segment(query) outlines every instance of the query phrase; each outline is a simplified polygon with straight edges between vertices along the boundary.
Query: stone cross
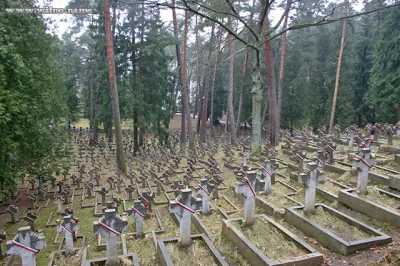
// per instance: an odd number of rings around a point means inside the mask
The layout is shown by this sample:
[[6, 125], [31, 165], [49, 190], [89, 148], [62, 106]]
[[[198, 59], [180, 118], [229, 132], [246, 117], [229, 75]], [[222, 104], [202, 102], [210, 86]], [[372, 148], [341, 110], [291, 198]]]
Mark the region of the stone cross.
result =
[[35, 178], [31, 178], [29, 181], [29, 182], [31, 185], [31, 189], [34, 190], [35, 182], [36, 184], [36, 179]]
[[94, 233], [103, 235], [106, 239], [107, 259], [106, 265], [111, 266], [119, 266], [120, 262], [118, 258], [117, 242], [117, 238], [121, 233], [127, 229], [128, 225], [128, 221], [126, 217], [122, 217], [116, 213], [116, 209], [107, 209], [104, 214], [99, 221], [93, 222]]
[[321, 149], [317, 151], [317, 156], [316, 156], [313, 158], [312, 159], [313, 162], [317, 163], [319, 169], [323, 169], [325, 165], [325, 160], [324, 151]]
[[305, 196], [304, 211], [306, 215], [313, 214], [315, 213], [315, 201], [316, 189], [317, 183], [324, 183], [324, 179], [325, 179], [323, 171], [317, 169], [318, 167], [319, 166], [315, 163], [311, 162], [307, 164], [309, 169], [308, 173], [300, 173], [299, 176], [299, 181], [300, 183], [304, 183], [305, 189]]
[[91, 198], [94, 190], [94, 186], [93, 183], [92, 183], [88, 181], [86, 181], [85, 184], [86, 189], [88, 197], [89, 198]]
[[46, 189], [40, 186], [39, 186], [37, 190], [37, 195], [39, 196], [39, 200], [42, 201], [46, 200], [45, 199], [46, 193], [47, 193]]
[[300, 155], [296, 153], [294, 157], [294, 159], [298, 164], [298, 169], [299, 173], [302, 173], [304, 170], [304, 157], [303, 157]]
[[106, 196], [108, 192], [109, 191], [105, 189], [104, 183], [100, 191], [97, 192], [101, 195], [102, 199], [102, 204], [105, 204], [106, 200]]
[[268, 160], [265, 161], [265, 166], [260, 168], [260, 172], [263, 177], [264, 175], [264, 181], [265, 185], [263, 189], [264, 193], [268, 196], [271, 192], [271, 185], [275, 183], [275, 174], [279, 167], [279, 165], [273, 160], [272, 162]]
[[133, 204], [132, 208], [127, 210], [128, 214], [133, 216], [135, 218], [136, 228], [136, 238], [142, 238], [144, 237], [143, 230], [143, 220], [145, 216], [149, 214], [149, 209], [147, 205], [142, 203], [143, 202], [139, 199], [138, 199], [134, 201], [134, 206]]
[[10, 213], [11, 223], [15, 223], [16, 222], [15, 215], [18, 211], [18, 207], [14, 205], [10, 205], [7, 209], [6, 211], [9, 213]]
[[59, 221], [61, 220], [57, 220], [57, 232], [61, 232], [64, 233], [65, 243], [66, 248], [65, 249], [65, 256], [70, 256], [75, 254], [75, 252], [73, 246], [73, 242], [75, 234], [75, 232], [79, 230], [79, 221], [78, 219], [74, 219], [69, 215], [65, 216], [63, 222]]
[[23, 217], [24, 220], [28, 221], [30, 227], [32, 231], [35, 231], [34, 221], [36, 220], [38, 216], [37, 215], [35, 212], [28, 212], [26, 216]]
[[388, 140], [388, 145], [393, 145], [393, 136], [395, 132], [394, 133], [394, 129], [392, 125], [386, 125], [385, 127], [386, 133]]
[[66, 170], [65, 169], [62, 173], [63, 177], [63, 181], [66, 181], [67, 180], [66, 175], [67, 177], [68, 171]]
[[99, 174], [95, 174], [94, 177], [95, 183], [96, 181], [96, 186], [100, 186], [100, 183], [99, 183], [101, 176]]
[[128, 194], [128, 200], [131, 201], [132, 201], [132, 194], [135, 190], [135, 189], [131, 184], [127, 184], [129, 185], [125, 188], [125, 190]]
[[69, 202], [70, 189], [66, 187], [65, 186], [62, 192], [62, 193], [64, 197], [64, 204], [68, 204]]
[[0, 231], [0, 259], [3, 259], [4, 258], [2, 246], [2, 243], [5, 239], [6, 241], [6, 232], [3, 227], [3, 230]]
[[161, 187], [163, 183], [163, 179], [162, 177], [160, 178], [156, 178], [156, 180], [154, 181], [157, 187], [157, 195], [160, 195], [161, 193]]
[[62, 193], [62, 188], [64, 184], [64, 182], [63, 181], [59, 181], [56, 185], [58, 186], [58, 193]]
[[62, 201], [60, 197], [58, 195], [54, 200], [54, 202], [57, 206], [57, 213], [61, 213], [62, 211]]
[[255, 216], [254, 218], [255, 210], [255, 199], [256, 193], [263, 189], [265, 185], [263, 180], [261, 181], [257, 179], [255, 171], [249, 171], [246, 173], [246, 177], [242, 177], [241, 182], [236, 182], [234, 189], [235, 189], [235, 193], [242, 195], [244, 198], [244, 215], [243, 226], [252, 226], [255, 222]]
[[117, 191], [117, 193], [120, 193], [121, 191], [121, 183], [122, 183], [118, 178], [116, 181], [115, 179], [114, 185]]
[[353, 159], [353, 168], [356, 168], [358, 171], [357, 194], [363, 195], [367, 194], [368, 176], [368, 172], [371, 167], [375, 164], [375, 160], [371, 158], [371, 154], [370, 149], [366, 148], [363, 148], [361, 156], [356, 155]]
[[6, 245], [7, 253], [8, 255], [15, 254], [20, 256], [22, 261], [22, 266], [36, 266], [35, 255], [41, 250], [46, 247], [45, 237], [43, 233], [34, 233], [31, 231], [29, 226], [25, 226], [27, 227], [22, 227], [18, 229], [18, 233], [13, 240], [7, 241]]
[[111, 177], [110, 176], [107, 180], [107, 182], [108, 182], [110, 186], [109, 189], [112, 190], [113, 188], [114, 179]]
[[156, 195], [152, 192], [143, 192], [141, 196], [140, 197], [140, 198], [144, 204], [146, 204], [148, 207], [150, 212], [152, 212], [152, 206], [151, 202], [155, 197]]
[[334, 160], [333, 153], [334, 152], [336, 147], [331, 143], [327, 143], [325, 146], [326, 151], [328, 154], [328, 160], [329, 164], [334, 164]]
[[190, 246], [192, 242], [191, 235], [191, 217], [193, 213], [197, 210], [201, 209], [201, 205], [202, 203], [201, 199], [197, 198], [192, 195], [192, 189], [182, 189], [180, 194], [175, 200], [171, 201], [169, 206], [170, 212], [176, 213], [177, 215], [181, 217], [180, 224], [180, 234], [178, 242], [179, 247], [183, 248]]
[[30, 199], [31, 207], [29, 208], [33, 210], [34, 209], [35, 209], [36, 202], [37, 200], [37, 196], [35, 194], [31, 194], [27, 197]]
[[195, 189], [196, 195], [200, 195], [202, 199], [202, 213], [206, 215], [209, 213], [210, 206], [209, 201], [210, 194], [214, 189], [215, 188], [213, 184], [209, 182], [208, 183], [208, 179], [201, 179], [199, 185], [195, 187]]

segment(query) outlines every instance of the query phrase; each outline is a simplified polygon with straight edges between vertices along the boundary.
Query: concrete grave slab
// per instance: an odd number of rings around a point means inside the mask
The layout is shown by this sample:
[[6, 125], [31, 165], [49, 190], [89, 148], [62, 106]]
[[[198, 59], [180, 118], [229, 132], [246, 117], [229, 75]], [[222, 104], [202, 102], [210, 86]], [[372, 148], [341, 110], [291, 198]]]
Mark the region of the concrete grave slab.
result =
[[318, 240], [322, 244], [339, 253], [346, 256], [367, 248], [391, 242], [391, 237], [359, 221], [324, 204], [316, 204], [316, 206], [320, 206], [330, 214], [351, 225], [355, 226], [362, 231], [372, 236], [369, 238], [349, 242], [341, 238], [331, 231], [314, 222], [302, 213], [303, 206], [289, 207], [285, 214], [285, 220], [299, 229]]

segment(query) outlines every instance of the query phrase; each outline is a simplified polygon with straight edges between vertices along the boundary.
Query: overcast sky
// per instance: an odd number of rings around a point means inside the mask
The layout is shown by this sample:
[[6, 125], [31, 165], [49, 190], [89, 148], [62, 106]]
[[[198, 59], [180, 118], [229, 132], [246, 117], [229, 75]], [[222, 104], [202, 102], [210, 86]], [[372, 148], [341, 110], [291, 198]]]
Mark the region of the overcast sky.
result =
[[[52, 18], [51, 19], [55, 21], [55, 25], [51, 27], [53, 32], [61, 38], [61, 36], [68, 28], [71, 24], [70, 22], [72, 15], [68, 14], [46, 14], [43, 16]], [[170, 9], [161, 10], [161, 17], [163, 21], [168, 22], [172, 21], [172, 13]], [[56, 8], [65, 8], [69, 1], [67, 0], [52, 0], [51, 7]], [[271, 19], [274, 21], [278, 19], [281, 15], [283, 11], [281, 10], [271, 11]], [[357, 0], [358, 4], [353, 6], [356, 10], [360, 10], [362, 7], [362, 0]], [[38, 0], [39, 7], [44, 7], [47, 0]], [[332, 2], [338, 2], [341, 0], [332, 0]]]

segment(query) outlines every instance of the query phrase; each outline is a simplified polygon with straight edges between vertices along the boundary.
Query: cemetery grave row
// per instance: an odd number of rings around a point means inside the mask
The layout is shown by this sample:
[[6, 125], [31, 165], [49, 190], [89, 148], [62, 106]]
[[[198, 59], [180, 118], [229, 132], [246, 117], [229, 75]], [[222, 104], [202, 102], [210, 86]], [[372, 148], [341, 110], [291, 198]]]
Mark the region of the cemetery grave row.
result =
[[354, 125], [343, 131], [336, 125], [331, 133], [322, 128], [317, 130], [318, 134], [314, 135], [311, 129], [299, 132], [280, 131], [280, 146], [271, 147], [268, 142], [264, 143], [262, 152], [256, 156], [251, 154], [251, 136], [242, 135], [233, 146], [228, 136], [217, 130], [208, 143], [197, 144], [196, 153], [181, 148], [178, 132], [172, 133], [168, 147], [162, 145], [150, 134], [146, 135], [147, 141], [137, 154], [133, 154], [133, 139], [130, 131], [124, 132], [124, 150], [127, 161], [127, 173], [119, 172], [115, 165], [115, 145], [102, 138], [97, 145], [91, 145], [91, 131], [69, 132], [71, 157], [66, 159], [61, 173], [50, 177], [25, 175], [16, 184], [17, 191], [12, 191], [0, 205], [0, 258], [5, 265], [239, 265], [340, 265], [351, 263], [365, 265], [395, 265], [399, 263], [400, 243], [400, 125], [369, 125], [363, 131]]

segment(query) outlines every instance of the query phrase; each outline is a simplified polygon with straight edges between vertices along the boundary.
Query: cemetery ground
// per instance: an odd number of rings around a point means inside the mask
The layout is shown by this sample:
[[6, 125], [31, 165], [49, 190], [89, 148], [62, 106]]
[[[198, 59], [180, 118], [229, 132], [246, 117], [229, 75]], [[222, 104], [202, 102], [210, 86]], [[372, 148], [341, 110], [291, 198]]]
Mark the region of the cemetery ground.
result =
[[[12, 240], [18, 233], [18, 229], [34, 225], [34, 230], [44, 233], [46, 245], [34, 256], [37, 265], [103, 265], [110, 256], [106, 249], [115, 248], [122, 265], [132, 265], [136, 253], [139, 265], [164, 265], [169, 261], [176, 265], [283, 265], [400, 265], [400, 203], [398, 186], [400, 162], [395, 160], [395, 153], [385, 151], [386, 139], [382, 138], [375, 144], [376, 158], [380, 163], [364, 172], [362, 167], [354, 163], [371, 163], [368, 151], [346, 142], [345, 134], [334, 139], [326, 135], [315, 136], [309, 132], [291, 137], [283, 136], [276, 150], [265, 143], [262, 154], [255, 156], [250, 155], [250, 135], [242, 134], [236, 145], [231, 145], [222, 128], [216, 128], [216, 135], [206, 144], [197, 146], [197, 154], [188, 153], [180, 154], [179, 132], [171, 133], [171, 147], [162, 147], [152, 135], [146, 135], [147, 142], [138, 156], [132, 156], [132, 133], [126, 128], [124, 134], [124, 143], [127, 160], [127, 173], [119, 173], [115, 167], [115, 145], [107, 143], [103, 137], [99, 146], [89, 146], [90, 133], [69, 132], [71, 157], [65, 159], [69, 166], [52, 180], [45, 182], [29, 175], [18, 181], [18, 192], [8, 197], [0, 206], [0, 224], [4, 229], [6, 237], [1, 240], [1, 251], [6, 254], [6, 241]], [[343, 191], [348, 191], [363, 202], [372, 202], [393, 214], [392, 220], [383, 221], [369, 210], [356, 209], [341, 198]], [[8, 265], [23, 265], [20, 257], [12, 255], [0, 259], [1, 263]], [[359, 189], [360, 180], [367, 177], [368, 185], [365, 195], [350, 191], [353, 187]], [[184, 245], [183, 227], [191, 224], [190, 245]], [[313, 176], [316, 180], [315, 201], [309, 206]], [[173, 117], [171, 128], [180, 128], [180, 117]], [[391, 147], [400, 151], [400, 138], [395, 138]], [[201, 205], [209, 198], [209, 214]], [[324, 147], [324, 158], [319, 157], [319, 147]], [[111, 244], [114, 232], [117, 238], [115, 244]], [[246, 226], [253, 218], [255, 224]], [[72, 248], [72, 255], [64, 255]], [[328, 155], [329, 147], [335, 146]], [[257, 263], [264, 258], [265, 264]], [[331, 154], [334, 161], [328, 161]]]

